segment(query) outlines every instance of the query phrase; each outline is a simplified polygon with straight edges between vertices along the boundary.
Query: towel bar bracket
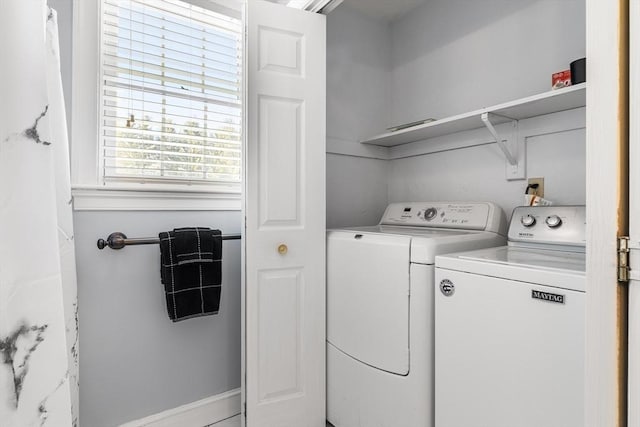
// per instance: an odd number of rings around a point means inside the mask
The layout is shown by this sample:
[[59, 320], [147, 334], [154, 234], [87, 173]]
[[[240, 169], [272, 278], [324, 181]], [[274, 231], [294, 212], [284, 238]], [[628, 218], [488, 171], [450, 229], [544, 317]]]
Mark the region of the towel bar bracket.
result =
[[119, 232], [115, 232], [110, 234], [106, 240], [102, 239], [98, 239], [97, 243], [97, 247], [101, 250], [108, 246], [109, 248], [114, 249], [121, 249], [126, 246], [126, 242], [127, 236], [123, 233]]

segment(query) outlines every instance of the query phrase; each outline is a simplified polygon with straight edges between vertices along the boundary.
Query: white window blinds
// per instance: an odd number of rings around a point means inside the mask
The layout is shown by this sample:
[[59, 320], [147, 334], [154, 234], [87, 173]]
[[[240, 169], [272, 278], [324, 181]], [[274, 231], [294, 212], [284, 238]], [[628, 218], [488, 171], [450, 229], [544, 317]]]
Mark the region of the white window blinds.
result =
[[102, 0], [101, 81], [101, 167], [103, 180], [170, 181], [237, 183], [241, 178], [242, 86], [242, 21], [215, 0], [210, 0], [210, 4], [221, 6], [211, 10], [178, 0]]

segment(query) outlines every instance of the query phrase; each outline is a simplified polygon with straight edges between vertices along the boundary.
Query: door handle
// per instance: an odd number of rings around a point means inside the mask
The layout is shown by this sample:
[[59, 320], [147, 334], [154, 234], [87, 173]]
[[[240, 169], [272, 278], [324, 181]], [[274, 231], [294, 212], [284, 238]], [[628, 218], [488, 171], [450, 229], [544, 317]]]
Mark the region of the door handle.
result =
[[286, 244], [280, 244], [277, 249], [277, 250], [280, 255], [284, 255], [288, 252], [288, 248]]

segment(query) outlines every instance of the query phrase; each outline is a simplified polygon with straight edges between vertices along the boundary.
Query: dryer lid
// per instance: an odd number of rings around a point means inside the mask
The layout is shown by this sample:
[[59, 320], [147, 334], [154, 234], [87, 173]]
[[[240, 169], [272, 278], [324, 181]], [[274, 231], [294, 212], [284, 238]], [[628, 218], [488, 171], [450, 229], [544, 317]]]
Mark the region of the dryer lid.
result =
[[409, 373], [409, 301], [410, 279], [409, 274], [411, 237], [376, 233], [332, 232], [327, 241], [327, 338], [330, 343], [348, 355], [370, 366], [396, 374], [405, 375]]
[[432, 229], [402, 226], [375, 225], [332, 230], [327, 231], [328, 240], [337, 234], [344, 233], [351, 238], [355, 239], [378, 234], [400, 236], [410, 238], [411, 242], [410, 257], [410, 262], [422, 264], [434, 264], [436, 255], [501, 245], [505, 243], [504, 237], [495, 233], [483, 231], [443, 229]]

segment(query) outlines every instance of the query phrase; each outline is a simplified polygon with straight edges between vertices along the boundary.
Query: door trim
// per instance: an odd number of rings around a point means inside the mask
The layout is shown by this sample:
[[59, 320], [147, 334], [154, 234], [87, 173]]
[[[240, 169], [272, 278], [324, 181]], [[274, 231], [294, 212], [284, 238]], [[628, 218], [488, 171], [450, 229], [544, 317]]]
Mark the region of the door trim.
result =
[[616, 266], [616, 236], [627, 234], [628, 153], [628, 0], [605, 2], [597, 0], [586, 0], [587, 112], [586, 146], [587, 150], [586, 204], [587, 208], [587, 273], [585, 417], [587, 427], [626, 426], [626, 339], [627, 287], [618, 285]]

